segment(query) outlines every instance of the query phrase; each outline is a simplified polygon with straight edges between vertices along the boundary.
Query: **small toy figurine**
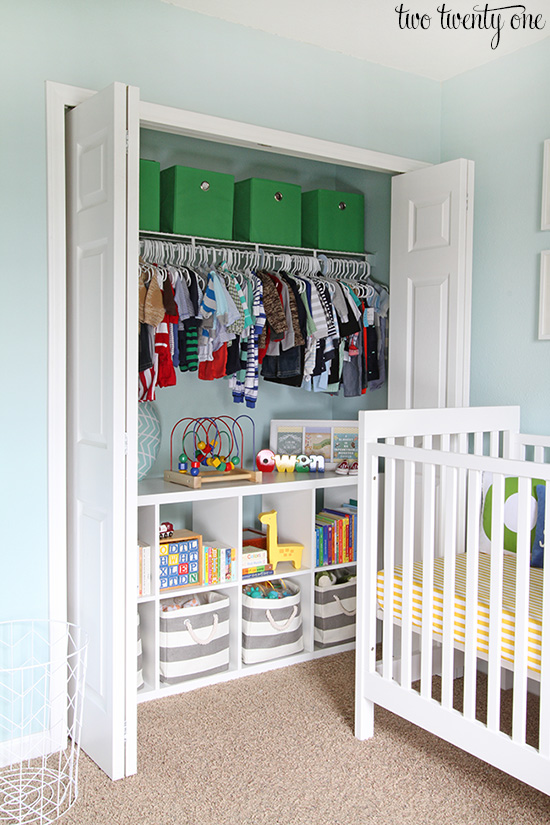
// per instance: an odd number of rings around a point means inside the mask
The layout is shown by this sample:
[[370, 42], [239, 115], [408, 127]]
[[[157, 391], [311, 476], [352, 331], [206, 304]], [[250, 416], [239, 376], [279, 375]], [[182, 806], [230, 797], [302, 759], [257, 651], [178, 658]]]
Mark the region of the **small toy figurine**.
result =
[[280, 561], [292, 561], [295, 569], [300, 569], [301, 566], [302, 554], [304, 548], [303, 544], [294, 542], [279, 542], [277, 532], [277, 511], [275, 509], [258, 514], [259, 521], [267, 525], [267, 548], [269, 561], [275, 571]]
[[173, 535], [174, 529], [173, 524], [169, 522], [164, 522], [160, 524], [159, 531], [159, 539], [169, 538]]

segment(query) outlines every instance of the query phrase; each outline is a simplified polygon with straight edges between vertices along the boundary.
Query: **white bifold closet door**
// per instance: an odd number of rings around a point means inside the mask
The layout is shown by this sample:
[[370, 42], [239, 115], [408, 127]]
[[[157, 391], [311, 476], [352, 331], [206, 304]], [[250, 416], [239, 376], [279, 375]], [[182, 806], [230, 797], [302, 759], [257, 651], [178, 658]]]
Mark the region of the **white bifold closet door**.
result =
[[[127, 439], [136, 411], [136, 386], [130, 397], [131, 382], [137, 380], [137, 367], [126, 363], [128, 334], [137, 335], [137, 307], [127, 288], [129, 276], [136, 280], [137, 254], [127, 239], [132, 236], [137, 246], [138, 156], [139, 114], [131, 99], [133, 90], [118, 82], [67, 112], [67, 215], [68, 371], [67, 375], [68, 439], [68, 526], [69, 618], [87, 632], [89, 639], [82, 747], [113, 780], [136, 771], [136, 632], [135, 559], [136, 535], [135, 500], [137, 484], [132, 456], [128, 460]], [[135, 109], [136, 123], [128, 121]], [[127, 137], [133, 132], [135, 145]]]
[[473, 217], [473, 161], [459, 159], [393, 177], [392, 183], [392, 217], [391, 230], [388, 406], [393, 409], [455, 407], [469, 406], [470, 355], [471, 275]]

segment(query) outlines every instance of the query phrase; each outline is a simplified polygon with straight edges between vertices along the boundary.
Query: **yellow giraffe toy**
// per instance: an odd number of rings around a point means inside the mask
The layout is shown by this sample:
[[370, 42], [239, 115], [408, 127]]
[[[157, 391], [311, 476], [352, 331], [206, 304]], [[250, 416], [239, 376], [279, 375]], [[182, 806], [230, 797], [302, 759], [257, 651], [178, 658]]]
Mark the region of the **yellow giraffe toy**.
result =
[[269, 562], [275, 571], [279, 561], [292, 561], [295, 569], [301, 569], [302, 552], [304, 548], [303, 544], [291, 542], [278, 543], [277, 530], [277, 511], [274, 509], [259, 514], [258, 519], [267, 526], [267, 546]]

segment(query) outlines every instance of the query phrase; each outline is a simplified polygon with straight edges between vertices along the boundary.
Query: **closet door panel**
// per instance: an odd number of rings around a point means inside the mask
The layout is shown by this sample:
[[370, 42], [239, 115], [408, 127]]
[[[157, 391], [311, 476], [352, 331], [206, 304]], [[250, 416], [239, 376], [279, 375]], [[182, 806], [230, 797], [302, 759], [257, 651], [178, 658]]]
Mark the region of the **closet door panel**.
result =
[[[408, 282], [408, 304], [407, 327], [410, 337], [408, 352], [410, 361], [407, 365], [408, 374], [414, 376], [411, 386], [411, 407], [446, 407], [447, 361], [445, 357], [448, 347], [449, 278], [443, 275], [435, 278], [411, 277]], [[422, 334], [429, 327], [430, 335]]]
[[67, 163], [68, 423], [68, 533], [69, 617], [87, 632], [89, 639], [89, 657], [81, 742], [83, 748], [112, 779], [125, 776], [126, 669], [126, 405], [126, 194], [127, 179], [126, 160], [126, 85], [115, 84], [67, 113]]
[[391, 304], [389, 330], [388, 405], [392, 408], [467, 406], [469, 402], [472, 231], [473, 221], [473, 162], [460, 159], [395, 177], [392, 182], [392, 206], [390, 284]]

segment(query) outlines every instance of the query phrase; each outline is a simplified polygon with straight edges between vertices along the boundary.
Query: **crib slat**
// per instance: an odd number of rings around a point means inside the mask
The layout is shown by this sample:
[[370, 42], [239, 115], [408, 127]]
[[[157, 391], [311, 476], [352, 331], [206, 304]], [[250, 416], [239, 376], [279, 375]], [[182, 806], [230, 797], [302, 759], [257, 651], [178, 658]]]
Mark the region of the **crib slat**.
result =
[[[543, 580], [542, 628], [541, 651], [540, 701], [539, 748], [541, 755], [550, 758], [550, 698], [549, 693], [550, 669], [550, 562], [544, 565], [542, 574]], [[545, 508], [544, 535], [550, 537], [550, 505]], [[545, 499], [548, 500], [549, 485], [545, 484]]]
[[540, 463], [544, 463], [544, 459], [545, 449], [542, 445], [535, 445], [533, 449], [534, 449], [534, 461]]
[[500, 451], [500, 431], [491, 431], [489, 441], [489, 452], [490, 456], [495, 457], [499, 457]]
[[445, 477], [445, 508], [443, 512], [444, 534], [443, 632], [442, 653], [442, 706], [452, 710], [453, 704], [454, 649], [455, 591], [456, 547], [457, 512], [457, 470], [453, 467], [442, 467], [442, 478]]
[[[457, 535], [457, 546], [461, 553], [465, 545], [466, 521], [466, 484], [467, 472], [465, 468], [461, 468], [458, 472], [458, 506]], [[468, 437], [467, 433], [459, 433], [457, 440], [457, 450], [462, 454], [468, 454]]]
[[393, 669], [394, 579], [395, 557], [395, 498], [396, 494], [395, 473], [395, 460], [387, 458], [385, 462], [384, 503], [384, 612], [382, 643], [383, 664], [382, 662], [383, 675], [384, 679], [392, 679]]
[[493, 478], [490, 569], [489, 632], [488, 704], [487, 725], [490, 730], [499, 731], [500, 727], [500, 708], [502, 615], [504, 520], [504, 475], [494, 473]]
[[514, 683], [512, 737], [515, 742], [525, 743], [526, 737], [527, 661], [528, 635], [530, 550], [531, 504], [531, 479], [520, 477], [518, 487], [518, 526], [516, 560], [517, 564], [516, 573], [515, 631], [514, 648]]
[[468, 521], [467, 534], [466, 574], [465, 641], [464, 670], [464, 701], [463, 712], [466, 719], [474, 720], [476, 711], [477, 635], [477, 614], [479, 567], [479, 531], [481, 504], [481, 472], [470, 470], [468, 474], [468, 491], [467, 514]]
[[403, 556], [402, 575], [403, 579], [402, 594], [402, 628], [401, 651], [401, 685], [408, 690], [411, 686], [412, 644], [412, 582], [414, 543], [415, 474], [415, 463], [405, 460], [403, 468]]
[[484, 445], [484, 433], [479, 431], [474, 433], [474, 455], [483, 455]]
[[432, 698], [433, 650], [432, 638], [433, 628], [433, 578], [435, 527], [435, 497], [436, 493], [435, 480], [435, 464], [423, 464], [422, 475], [422, 556], [423, 579], [422, 586], [422, 624], [421, 647], [422, 652], [421, 663], [421, 695], [425, 698]]
[[[445, 505], [447, 492], [446, 485], [447, 474], [445, 466], [442, 466], [440, 473], [439, 494], [439, 512], [443, 514], [445, 511]], [[445, 538], [444, 535], [444, 520], [441, 516], [438, 520], [438, 527], [437, 546], [439, 549], [439, 556], [443, 555], [443, 550]], [[440, 436], [440, 450], [444, 452], [450, 451], [450, 434], [444, 434]]]

